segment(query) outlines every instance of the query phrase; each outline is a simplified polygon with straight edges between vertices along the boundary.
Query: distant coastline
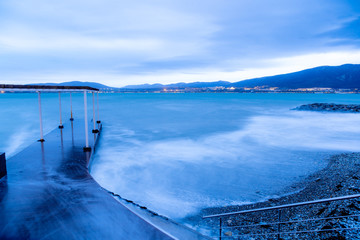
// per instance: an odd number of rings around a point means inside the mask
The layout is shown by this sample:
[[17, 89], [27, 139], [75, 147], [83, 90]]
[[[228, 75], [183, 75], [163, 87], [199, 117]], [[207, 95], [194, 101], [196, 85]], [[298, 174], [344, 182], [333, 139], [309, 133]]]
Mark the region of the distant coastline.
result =
[[[112, 88], [100, 88], [100, 93], [166, 93], [170, 94], [185, 93], [236, 93], [240, 94], [245, 93], [253, 94], [260, 93], [270, 93], [274, 94], [279, 93], [296, 94], [294, 93], [311, 94], [360, 94], [360, 88], [348, 89], [336, 88], [306, 88], [290, 89], [274, 87], [262, 86], [257, 86], [252, 88], [242, 87], [213, 87], [191, 88], [160, 88], [140, 89]], [[11, 92], [11, 90], [4, 89], [0, 91], [2, 93]], [[22, 93], [26, 93], [26, 91], [22, 91]]]
[[320, 94], [360, 94], [360, 89], [346, 89], [338, 88], [340, 89], [328, 88], [306, 88], [290, 89], [274, 87], [262, 86], [257, 86], [255, 87], [214, 87], [192, 88], [172, 88], [150, 89], [128, 89], [124, 88], [115, 90], [101, 90], [102, 92], [111, 93], [297, 93]]
[[[296, 72], [250, 79], [233, 82], [223, 81], [223, 80], [208, 82], [190, 82], [188, 83], [182, 82], [167, 84], [156, 83], [152, 84], [128, 85], [121, 87], [111, 87], [103, 83], [74, 81], [59, 83], [41, 83], [42, 85], [61, 86], [88, 86], [96, 88], [102, 92], [111, 93], [208, 93], [206, 92], [215, 93], [341, 93], [360, 93], [360, 64], [345, 64], [340, 66], [321, 66]], [[40, 83], [28, 84], [31, 85]]]

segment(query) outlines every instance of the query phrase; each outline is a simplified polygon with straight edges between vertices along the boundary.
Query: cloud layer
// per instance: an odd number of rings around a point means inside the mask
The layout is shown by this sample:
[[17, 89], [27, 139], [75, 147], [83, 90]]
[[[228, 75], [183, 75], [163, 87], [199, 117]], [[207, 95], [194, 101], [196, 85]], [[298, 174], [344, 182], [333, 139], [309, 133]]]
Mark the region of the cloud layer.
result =
[[[18, 83], [79, 80], [98, 81], [109, 85], [120, 86], [128, 84], [161, 82], [194, 81], [199, 80], [210, 81], [223, 80], [236, 81], [248, 78], [287, 72], [320, 65], [336, 65], [344, 63], [359, 63], [360, 46], [358, 24], [360, 20], [360, 5], [357, 1], [331, 0], [296, 0], [292, 1], [278, 0], [265, 1], [253, 0], [208, 1], [200, 0], [195, 3], [187, 0], [179, 2], [158, 0], [151, 3], [142, 0], [130, 2], [110, 0], [99, 1], [69, 0], [54, 2], [39, 0], [1, 1], [0, 6], [0, 70], [3, 74], [0, 81]], [[338, 57], [332, 60], [327, 59], [329, 55]]]

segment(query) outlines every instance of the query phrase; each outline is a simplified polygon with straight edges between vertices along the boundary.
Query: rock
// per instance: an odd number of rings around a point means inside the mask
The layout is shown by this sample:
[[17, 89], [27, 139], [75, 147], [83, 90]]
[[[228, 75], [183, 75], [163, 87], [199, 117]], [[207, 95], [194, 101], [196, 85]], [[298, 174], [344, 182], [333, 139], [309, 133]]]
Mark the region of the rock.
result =
[[226, 236], [232, 236], [232, 232], [230, 231], [226, 232], [223, 234]]
[[327, 209], [325, 208], [320, 208], [322, 209], [318, 209], [320, 210], [315, 214], [319, 216], [320, 215], [323, 213], [325, 213], [323, 212]]
[[271, 227], [272, 226], [264, 222], [261, 222], [260, 225], [261, 228], [263, 228], [267, 229]]
[[348, 190], [353, 191], [358, 193], [359, 191], [360, 193], [360, 189], [356, 187], [352, 186], [348, 188], [350, 189]]
[[338, 191], [343, 187], [341, 183], [337, 185], [336, 186], [336, 191]]
[[347, 206], [348, 208], [353, 209], [360, 210], [359, 206], [358, 208], [354, 203], [352, 203]]
[[302, 105], [291, 110], [308, 111], [321, 111], [340, 112], [346, 112], [355, 113], [360, 112], [360, 105], [353, 104], [347, 105], [342, 104], [326, 103], [312, 103], [314, 104], [310, 104]]
[[[301, 186], [302, 190], [289, 195], [269, 199], [266, 201], [249, 205], [237, 206], [236, 211], [249, 209], [253, 209], [292, 203], [350, 195], [360, 192], [360, 187], [359, 183], [360, 177], [360, 153], [345, 153], [332, 156], [327, 167], [310, 176], [301, 182], [294, 185], [298, 187]], [[294, 227], [300, 230], [328, 230], [332, 228], [345, 228], [358, 227], [359, 223], [358, 219], [353, 217], [337, 218], [336, 217], [340, 217], [360, 214], [360, 198], [342, 201], [337, 201], [294, 208], [289, 211], [284, 209], [281, 217], [281, 221], [301, 220], [293, 225], [281, 224], [281, 231], [292, 231]], [[224, 222], [224, 227], [233, 227], [238, 222], [244, 225], [256, 225], [256, 227], [236, 229], [233, 235], [251, 234], [259, 232], [276, 233], [277, 229], [277, 225], [273, 223], [278, 220], [278, 211], [265, 211], [257, 213], [239, 216], [232, 216], [232, 223]], [[314, 238], [298, 238], [301, 239], [343, 239], [360, 240], [360, 236], [357, 231], [326, 231], [313, 234]], [[325, 218], [327, 217], [335, 217], [334, 219], [314, 221], [301, 221], [313, 218]], [[284, 235], [283, 239], [293, 239]], [[218, 226], [218, 222], [214, 222], [214, 226]], [[245, 239], [252, 239], [248, 235]], [[255, 237], [254, 239], [267, 239]], [[288, 188], [293, 191], [291, 187]]]
[[333, 228], [332, 224], [328, 224], [324, 226], [320, 229], [323, 230], [328, 230]]

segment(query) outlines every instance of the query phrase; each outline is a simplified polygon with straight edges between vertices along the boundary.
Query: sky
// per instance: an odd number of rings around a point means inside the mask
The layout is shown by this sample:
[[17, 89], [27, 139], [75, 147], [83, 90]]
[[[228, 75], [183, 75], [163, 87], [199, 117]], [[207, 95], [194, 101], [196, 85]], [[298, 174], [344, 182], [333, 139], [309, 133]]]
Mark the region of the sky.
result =
[[222, 80], [233, 82], [251, 78], [286, 73], [323, 65], [341, 65], [347, 63], [360, 64], [360, 0], [354, 0], [180, 0], [135, 0], [131, 1], [113, 0], [63, 0], [59, 1], [37, 0], [1, 0], [0, 5], [0, 82], [13, 84], [77, 81], [93, 81], [116, 87], [137, 84], [167, 83]]

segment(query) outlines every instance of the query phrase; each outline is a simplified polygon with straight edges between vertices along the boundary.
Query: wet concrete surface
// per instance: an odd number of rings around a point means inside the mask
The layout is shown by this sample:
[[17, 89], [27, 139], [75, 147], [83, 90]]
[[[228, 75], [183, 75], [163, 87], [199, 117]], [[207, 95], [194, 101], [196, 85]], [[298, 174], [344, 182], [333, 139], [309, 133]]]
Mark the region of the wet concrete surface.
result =
[[[0, 180], [0, 239], [181, 239], [183, 229], [179, 229], [177, 237], [151, 224], [118, 202], [96, 183], [90, 175], [87, 169], [91, 153], [83, 151], [85, 140], [83, 121], [75, 120], [64, 125], [64, 129], [56, 129], [45, 136], [45, 142], [36, 142], [14, 156], [7, 160], [7, 175]], [[89, 133], [91, 145], [93, 148], [97, 134]], [[193, 239], [203, 239], [202, 235], [192, 234]]]

